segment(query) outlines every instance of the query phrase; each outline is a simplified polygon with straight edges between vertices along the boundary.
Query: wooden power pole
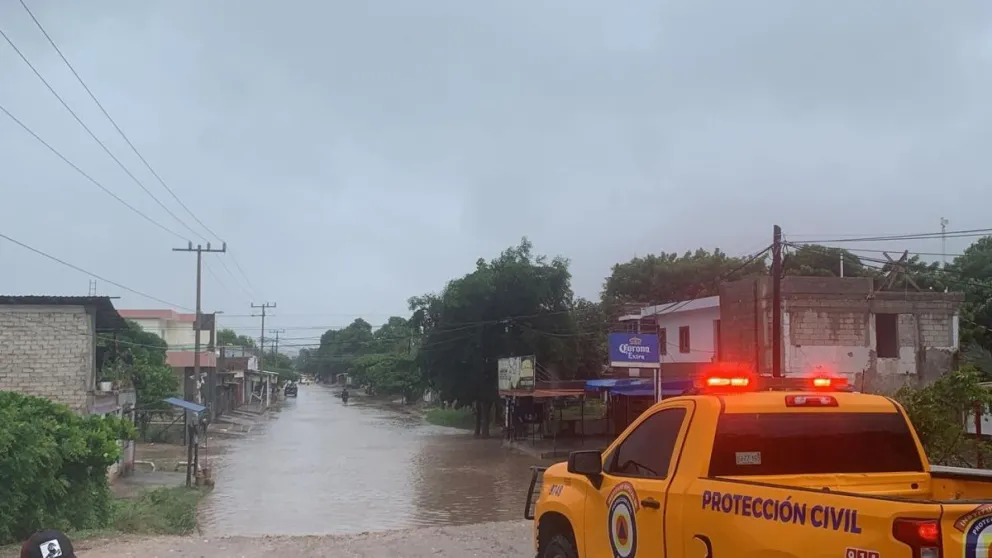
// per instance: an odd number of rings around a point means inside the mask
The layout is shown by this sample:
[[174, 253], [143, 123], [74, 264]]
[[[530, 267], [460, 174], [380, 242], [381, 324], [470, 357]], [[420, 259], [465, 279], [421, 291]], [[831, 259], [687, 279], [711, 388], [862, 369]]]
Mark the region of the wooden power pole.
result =
[[782, 265], [782, 232], [780, 226], [775, 225], [773, 231], [772, 258], [772, 333], [772, 377], [782, 377], [782, 319], [781, 296], [781, 284], [783, 272]]
[[[196, 385], [200, 380], [200, 332], [202, 320], [201, 298], [202, 260], [202, 253], [226, 253], [226, 242], [222, 244], [222, 249], [212, 249], [209, 241], [205, 248], [198, 244], [195, 249], [191, 241], [186, 248], [174, 248], [173, 251], [180, 252], [195, 252], [197, 256], [196, 265], [196, 302], [194, 326], [194, 372], [191, 378], [184, 375], [184, 398], [188, 401], [201, 401]], [[195, 426], [190, 419], [190, 413], [186, 411], [187, 422], [186, 426], [187, 455], [186, 485], [191, 487], [192, 477], [195, 473], [192, 469], [194, 465]], [[208, 407], [210, 419], [213, 419], [215, 408], [216, 376], [216, 370], [214, 366], [208, 376]]]
[[265, 318], [267, 313], [267, 309], [272, 308], [276, 308], [277, 304], [265, 302], [265, 303], [258, 305], [251, 303], [252, 308], [261, 308], [261, 314], [252, 316], [261, 317], [260, 349], [258, 359], [259, 372], [262, 374], [263, 381], [266, 391], [266, 405], [268, 404], [269, 388], [267, 377], [264, 372], [264, 368], [263, 364], [264, 360], [265, 322]]
[[281, 333], [285, 333], [285, 330], [270, 330], [270, 334], [271, 333], [275, 335], [274, 348], [273, 352], [278, 354], [279, 346], [279, 336]]
[[[196, 387], [201, 378], [200, 365], [200, 332], [202, 325], [202, 312], [201, 303], [202, 253], [226, 253], [226, 241], [220, 249], [213, 249], [208, 241], [205, 248], [199, 244], [194, 246], [191, 241], [186, 248], [173, 248], [174, 252], [195, 252], [197, 256], [196, 265], [196, 310], [194, 325], [194, 373], [192, 378], [184, 378], [184, 399], [199, 402], [201, 398]], [[212, 367], [208, 374], [207, 387], [208, 406], [210, 418], [214, 418], [216, 389], [216, 369]]]

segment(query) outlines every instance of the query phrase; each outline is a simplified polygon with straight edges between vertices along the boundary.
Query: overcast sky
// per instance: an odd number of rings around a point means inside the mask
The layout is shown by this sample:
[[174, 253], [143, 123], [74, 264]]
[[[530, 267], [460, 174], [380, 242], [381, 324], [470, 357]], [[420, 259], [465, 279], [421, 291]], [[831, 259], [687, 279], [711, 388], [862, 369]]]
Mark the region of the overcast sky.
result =
[[[375, 325], [406, 311], [407, 297], [435, 290], [527, 235], [538, 252], [570, 257], [576, 294], [595, 298], [612, 264], [646, 253], [717, 247], [738, 256], [768, 244], [774, 222], [789, 236], [929, 232], [946, 216], [951, 230], [990, 227], [992, 119], [992, 3], [895, 0], [811, 2], [606, 1], [256, 0], [85, 1], [25, 0], [82, 77], [157, 172], [199, 219], [224, 239], [249, 279], [247, 285], [231, 256], [205, 255], [204, 311], [224, 310], [222, 323], [258, 333], [248, 302], [277, 301], [271, 325], [305, 337], [305, 327], [344, 325], [359, 314]], [[195, 256], [170, 250], [196, 238], [135, 184], [74, 120], [4, 40], [0, 40], [0, 104], [108, 189], [184, 239], [166, 233], [102, 192], [0, 113], [0, 232], [116, 282], [185, 307], [193, 307]], [[216, 243], [150, 174], [88, 97], [17, 0], [0, 1], [0, 27], [121, 161], [175, 216]], [[90, 278], [0, 239], [0, 292], [7, 294], [86, 294]], [[98, 280], [99, 294], [120, 295], [119, 308], [164, 306]], [[940, 251], [938, 240], [888, 247]], [[971, 239], [949, 240], [949, 251], [960, 251]]]

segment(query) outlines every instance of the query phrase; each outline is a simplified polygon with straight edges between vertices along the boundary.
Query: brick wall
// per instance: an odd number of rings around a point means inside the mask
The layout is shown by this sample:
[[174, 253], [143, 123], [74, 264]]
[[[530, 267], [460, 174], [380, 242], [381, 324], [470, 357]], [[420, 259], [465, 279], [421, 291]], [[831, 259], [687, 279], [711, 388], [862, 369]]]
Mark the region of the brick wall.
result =
[[93, 315], [80, 306], [0, 306], [0, 389], [44, 397], [66, 405], [79, 412], [87, 412], [89, 392], [94, 388], [95, 344]]

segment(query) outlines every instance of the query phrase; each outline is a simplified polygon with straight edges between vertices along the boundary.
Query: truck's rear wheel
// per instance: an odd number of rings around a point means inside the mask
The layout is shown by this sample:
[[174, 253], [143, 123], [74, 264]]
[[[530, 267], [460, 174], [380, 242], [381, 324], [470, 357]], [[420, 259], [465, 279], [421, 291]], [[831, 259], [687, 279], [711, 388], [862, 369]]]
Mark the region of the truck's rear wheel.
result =
[[562, 534], [557, 534], [552, 537], [545, 546], [539, 558], [578, 558], [578, 554], [575, 548], [575, 545], [570, 536]]

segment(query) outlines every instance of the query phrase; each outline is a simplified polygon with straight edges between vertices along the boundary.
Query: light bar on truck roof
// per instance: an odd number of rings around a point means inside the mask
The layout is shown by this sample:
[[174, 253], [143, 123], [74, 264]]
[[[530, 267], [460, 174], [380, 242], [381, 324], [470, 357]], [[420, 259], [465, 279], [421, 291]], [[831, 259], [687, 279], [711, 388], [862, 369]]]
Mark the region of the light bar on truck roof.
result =
[[849, 386], [846, 378], [842, 377], [821, 376], [807, 377], [776, 377], [745, 374], [723, 374], [718, 372], [702, 376], [696, 383], [697, 390], [706, 393], [735, 393], [759, 391], [805, 391], [826, 392], [847, 390]]

